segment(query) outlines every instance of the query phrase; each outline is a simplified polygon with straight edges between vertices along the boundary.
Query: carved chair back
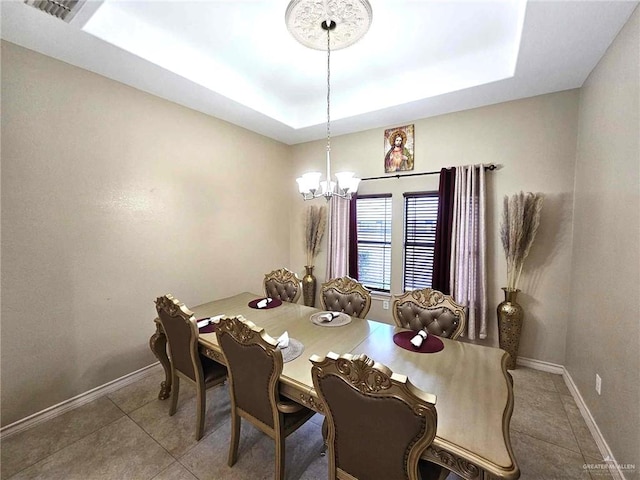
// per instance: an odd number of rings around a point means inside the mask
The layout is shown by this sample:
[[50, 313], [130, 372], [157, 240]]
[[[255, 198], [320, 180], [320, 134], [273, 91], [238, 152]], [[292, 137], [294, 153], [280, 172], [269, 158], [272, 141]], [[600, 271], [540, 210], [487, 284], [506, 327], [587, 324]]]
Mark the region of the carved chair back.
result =
[[229, 382], [232, 393], [232, 407], [237, 408], [272, 429], [277, 428], [278, 416], [277, 404], [278, 396], [278, 382], [283, 366], [282, 352], [277, 347], [277, 342], [263, 330], [251, 322], [241, 316], [233, 318], [222, 318], [216, 330], [217, 339], [225, 358], [229, 373]]
[[361, 318], [365, 318], [369, 311], [371, 304], [371, 295], [369, 290], [360, 283], [351, 277], [346, 276], [340, 278], [332, 279], [322, 284], [321, 289], [321, 303], [323, 310], [328, 310], [338, 312], [343, 312], [349, 315]]
[[206, 357], [201, 356], [198, 350], [198, 331], [196, 321], [191, 311], [171, 295], [156, 298], [156, 307], [161, 326], [165, 334], [169, 347], [169, 351], [171, 374], [171, 399], [169, 411], [169, 415], [174, 415], [176, 411], [180, 387], [180, 377], [192, 382], [196, 388], [196, 406], [197, 410], [195, 439], [198, 440], [203, 436], [206, 407], [206, 389], [223, 383], [227, 377], [227, 369], [221, 364]]
[[463, 306], [455, 302], [451, 296], [429, 288], [410, 291], [395, 298], [393, 304], [393, 315], [395, 323], [400, 327], [417, 331], [426, 328], [428, 333], [447, 338], [455, 339], [459, 337], [466, 327], [466, 312]]
[[301, 281], [297, 274], [285, 268], [281, 268], [273, 271], [265, 275], [264, 284], [265, 296], [292, 303], [296, 303], [302, 294]]
[[315, 390], [325, 408], [328, 430], [329, 467], [330, 479], [340, 478], [377, 480], [398, 479], [419, 480], [418, 465], [421, 454], [433, 441], [437, 428], [436, 397], [421, 391], [412, 385], [406, 376], [394, 374], [385, 366], [375, 362], [365, 355], [338, 355], [331, 352], [324, 358], [313, 355], [310, 360], [312, 364], [312, 378]]
[[157, 313], [168, 342], [171, 366], [193, 381], [203, 381], [202, 365], [198, 351], [198, 331], [195, 318], [190, 310], [171, 295], [167, 295], [155, 299]]
[[233, 466], [237, 460], [240, 436], [240, 418], [248, 420], [257, 428], [275, 440], [275, 480], [284, 480], [285, 472], [285, 438], [312, 417], [315, 412], [303, 406], [280, 397], [279, 390], [279, 378], [283, 368], [282, 352], [277, 347], [276, 341], [261, 328], [240, 316], [235, 318], [223, 318], [216, 330], [218, 343], [222, 350], [228, 366], [231, 397], [231, 437], [229, 449], [228, 465]]

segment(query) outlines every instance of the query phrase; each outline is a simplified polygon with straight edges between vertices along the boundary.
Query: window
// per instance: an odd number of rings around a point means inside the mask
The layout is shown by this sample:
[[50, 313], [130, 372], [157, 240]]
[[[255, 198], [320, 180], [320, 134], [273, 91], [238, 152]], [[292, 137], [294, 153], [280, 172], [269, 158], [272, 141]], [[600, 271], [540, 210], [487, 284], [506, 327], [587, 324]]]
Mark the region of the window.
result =
[[432, 287], [432, 277], [438, 205], [438, 192], [425, 193], [405, 194], [404, 276], [404, 291]]
[[367, 287], [373, 290], [390, 291], [391, 275], [391, 214], [392, 200], [391, 195], [378, 195], [374, 196], [359, 196], [356, 201], [358, 264], [358, 280]]

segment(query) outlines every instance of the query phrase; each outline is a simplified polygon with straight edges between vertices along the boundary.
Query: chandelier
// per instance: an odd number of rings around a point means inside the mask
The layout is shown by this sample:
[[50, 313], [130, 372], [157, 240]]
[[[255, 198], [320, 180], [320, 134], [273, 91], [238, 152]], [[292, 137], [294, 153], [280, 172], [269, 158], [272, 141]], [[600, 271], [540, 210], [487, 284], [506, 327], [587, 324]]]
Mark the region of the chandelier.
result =
[[321, 181], [321, 172], [309, 172], [296, 179], [299, 191], [305, 201], [324, 196], [328, 200], [335, 196], [349, 199], [357, 190], [361, 179], [356, 177], [354, 172], [342, 172], [334, 174], [338, 182], [331, 180], [331, 160], [330, 156], [331, 146], [330, 113], [331, 101], [330, 70], [331, 50], [341, 49], [353, 44], [367, 32], [372, 20], [372, 11], [368, 0], [292, 0], [288, 5], [285, 16], [287, 27], [296, 40], [307, 47], [319, 50], [327, 49], [327, 105], [326, 144], [326, 181]]

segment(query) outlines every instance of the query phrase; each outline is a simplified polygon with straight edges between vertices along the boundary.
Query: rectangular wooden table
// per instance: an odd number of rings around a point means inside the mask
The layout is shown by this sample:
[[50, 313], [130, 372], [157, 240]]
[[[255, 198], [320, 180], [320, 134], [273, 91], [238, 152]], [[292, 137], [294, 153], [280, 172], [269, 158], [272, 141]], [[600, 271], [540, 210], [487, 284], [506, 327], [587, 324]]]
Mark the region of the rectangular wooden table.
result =
[[[247, 304], [261, 295], [245, 293], [190, 308], [198, 319], [223, 314], [227, 316], [242, 316], [264, 329], [275, 339], [287, 330], [290, 337], [300, 341], [305, 347], [301, 356], [285, 364], [281, 378], [281, 394], [322, 414], [324, 409], [313, 388], [309, 358], [312, 354], [323, 355], [330, 351], [338, 353], [362, 353], [387, 366], [394, 372], [406, 375], [418, 388], [437, 396], [438, 425], [434, 443], [423, 453], [423, 458], [440, 464], [468, 480], [493, 478], [516, 479], [520, 475], [510, 443], [509, 425], [513, 407], [512, 380], [506, 369], [506, 351], [444, 339], [444, 350], [428, 354], [409, 351], [394, 344], [392, 335], [401, 329], [384, 323], [355, 318], [347, 325], [338, 327], [320, 326], [311, 322], [310, 317], [318, 309], [285, 302], [279, 307], [268, 309], [252, 309]], [[158, 398], [168, 398], [171, 389], [165, 337], [157, 321], [157, 330], [150, 342], [152, 350], [165, 368], [166, 378]], [[201, 334], [199, 339], [202, 353], [220, 362], [224, 362], [215, 334]]]

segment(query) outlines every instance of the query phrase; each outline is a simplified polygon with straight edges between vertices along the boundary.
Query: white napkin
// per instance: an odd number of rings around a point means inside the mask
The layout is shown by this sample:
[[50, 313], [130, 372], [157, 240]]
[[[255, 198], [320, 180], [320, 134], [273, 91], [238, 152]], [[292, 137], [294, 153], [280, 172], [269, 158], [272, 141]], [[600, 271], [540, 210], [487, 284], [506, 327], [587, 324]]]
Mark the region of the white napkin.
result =
[[225, 315], [223, 314], [201, 320], [197, 322], [197, 327], [200, 328], [204, 327], [212, 323], [217, 324], [219, 323], [220, 319], [224, 317]]
[[319, 314], [319, 319], [324, 322], [330, 322], [335, 318], [336, 318], [341, 314], [338, 312], [327, 312], [320, 315]]
[[272, 300], [272, 298], [268, 297], [267, 297], [258, 302], [256, 306], [259, 308], [265, 308]]
[[286, 331], [277, 339], [278, 347], [281, 349], [287, 348], [289, 345], [289, 336], [287, 331]]
[[210, 319], [208, 318], [205, 319], [201, 320], [197, 322], [197, 327], [200, 328], [204, 327], [210, 324]]
[[411, 340], [411, 344], [416, 348], [419, 348], [426, 339], [428, 335], [426, 331], [422, 330], [423, 331], [419, 331]]

